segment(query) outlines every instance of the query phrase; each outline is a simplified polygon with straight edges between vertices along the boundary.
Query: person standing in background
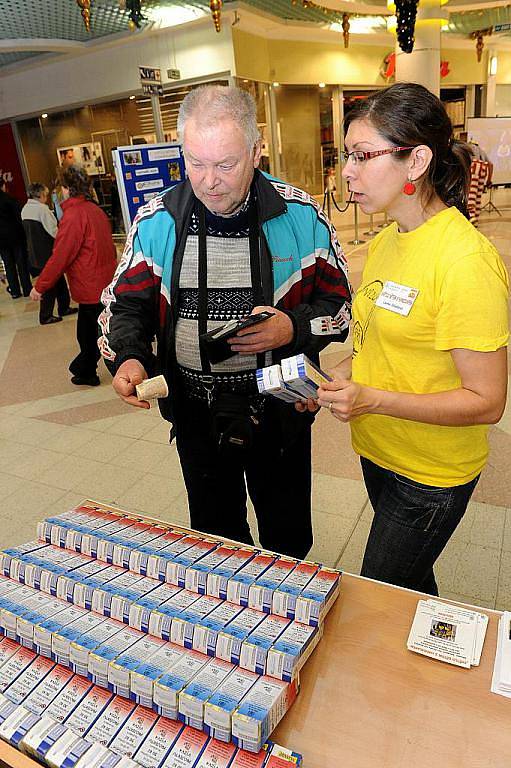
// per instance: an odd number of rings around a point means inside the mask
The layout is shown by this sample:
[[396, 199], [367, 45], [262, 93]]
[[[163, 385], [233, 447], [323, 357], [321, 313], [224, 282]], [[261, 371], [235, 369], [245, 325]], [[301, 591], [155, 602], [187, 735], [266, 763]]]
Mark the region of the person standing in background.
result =
[[[49, 191], [44, 184], [36, 182], [29, 186], [27, 192], [29, 198], [21, 212], [21, 216], [26, 237], [28, 254], [31, 272], [34, 277], [38, 277], [51, 255], [57, 231], [57, 220], [48, 207], [47, 202]], [[71, 315], [77, 313], [78, 309], [70, 307], [70, 296], [65, 277], [61, 276], [52, 288], [42, 295], [39, 313], [39, 320], [42, 325], [51, 324], [61, 321], [63, 316]], [[58, 307], [58, 317], [53, 314], [56, 299]]]
[[77, 336], [80, 352], [68, 366], [72, 375], [71, 382], [76, 385], [98, 386], [100, 381], [96, 371], [100, 355], [97, 343], [98, 333], [97, 320], [103, 308], [100, 302], [101, 291], [111, 282], [116, 266], [116, 253], [112, 238], [110, 222], [104, 213], [90, 198], [90, 179], [84, 170], [76, 166], [71, 166], [61, 172], [63, 218], [58, 229], [52, 254], [42, 271], [30, 295], [33, 301], [41, 300], [43, 294], [53, 287], [65, 272], [68, 277], [71, 295], [78, 304]]
[[1, 177], [0, 182], [0, 253], [4, 263], [9, 292], [14, 300], [22, 296], [28, 297], [32, 287], [27, 256], [25, 236], [21, 219], [21, 205], [17, 199], [7, 193], [5, 180]]

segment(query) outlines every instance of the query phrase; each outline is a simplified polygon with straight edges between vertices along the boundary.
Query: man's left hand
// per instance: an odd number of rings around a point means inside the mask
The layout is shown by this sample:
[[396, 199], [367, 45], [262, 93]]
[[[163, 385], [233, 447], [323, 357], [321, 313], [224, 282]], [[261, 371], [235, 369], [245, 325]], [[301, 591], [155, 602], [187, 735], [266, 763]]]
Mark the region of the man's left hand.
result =
[[289, 316], [285, 313], [271, 306], [257, 306], [252, 310], [252, 315], [267, 311], [273, 313], [273, 316], [255, 326], [239, 331], [237, 335], [227, 340], [233, 351], [242, 354], [254, 354], [285, 346], [293, 340], [294, 333], [293, 324]]
[[42, 296], [42, 294], [37, 291], [35, 287], [33, 287], [30, 293], [30, 299], [33, 301], [40, 301]]

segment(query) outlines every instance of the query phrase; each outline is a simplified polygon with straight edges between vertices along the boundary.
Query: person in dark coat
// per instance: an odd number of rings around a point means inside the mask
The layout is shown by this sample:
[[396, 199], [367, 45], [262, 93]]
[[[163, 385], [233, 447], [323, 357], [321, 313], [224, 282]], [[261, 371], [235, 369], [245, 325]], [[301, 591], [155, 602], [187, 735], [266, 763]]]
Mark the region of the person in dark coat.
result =
[[[30, 270], [33, 277], [38, 277], [51, 255], [57, 231], [57, 221], [47, 204], [49, 190], [44, 184], [36, 182], [29, 186], [27, 192], [29, 198], [21, 212], [21, 216], [26, 238]], [[78, 310], [70, 307], [70, 296], [65, 277], [61, 276], [54, 286], [42, 295], [40, 304], [39, 317], [40, 324], [51, 324], [61, 321], [63, 316], [75, 314]], [[58, 316], [53, 315], [56, 300], [57, 300]]]
[[0, 254], [4, 262], [9, 291], [13, 299], [21, 298], [22, 292], [25, 297], [30, 296], [31, 284], [24, 232], [21, 219], [21, 205], [16, 198], [7, 193], [5, 180], [0, 177]]

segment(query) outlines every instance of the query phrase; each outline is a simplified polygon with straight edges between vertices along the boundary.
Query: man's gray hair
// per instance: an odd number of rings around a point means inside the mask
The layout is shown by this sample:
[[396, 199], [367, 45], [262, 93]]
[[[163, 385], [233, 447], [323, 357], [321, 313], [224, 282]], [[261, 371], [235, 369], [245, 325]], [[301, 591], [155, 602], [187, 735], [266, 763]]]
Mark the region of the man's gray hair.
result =
[[40, 195], [48, 189], [45, 184], [38, 182], [34, 182], [28, 186], [27, 190], [27, 194], [30, 199], [39, 199]]
[[236, 87], [215, 85], [203, 85], [191, 90], [183, 100], [178, 114], [177, 127], [179, 141], [183, 143], [185, 125], [189, 118], [195, 118], [200, 128], [207, 128], [225, 119], [230, 119], [236, 123], [243, 132], [246, 138], [248, 148], [252, 149], [259, 137], [259, 131], [257, 126], [256, 105], [252, 96], [247, 92]]

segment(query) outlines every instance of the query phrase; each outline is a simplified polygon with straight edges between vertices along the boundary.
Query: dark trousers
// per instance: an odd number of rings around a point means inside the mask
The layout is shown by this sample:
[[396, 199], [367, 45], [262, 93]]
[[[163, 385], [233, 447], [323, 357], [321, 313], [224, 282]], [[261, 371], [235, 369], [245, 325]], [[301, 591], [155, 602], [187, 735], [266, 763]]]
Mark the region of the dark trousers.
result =
[[32, 288], [29, 269], [28, 258], [25, 247], [21, 245], [9, 247], [3, 245], [1, 253], [4, 264], [7, 280], [11, 295], [15, 297], [22, 294], [28, 296]]
[[447, 488], [428, 486], [380, 467], [364, 458], [360, 458], [365, 483], [374, 512], [374, 516], [363, 560], [361, 575], [389, 583], [438, 596], [438, 588], [434, 577], [433, 566], [462, 518], [479, 477], [464, 485]]
[[179, 410], [179, 417], [176, 422], [176, 443], [188, 496], [191, 524], [195, 529], [249, 544], [253, 543], [247, 520], [247, 489], [254, 506], [262, 548], [299, 558], [305, 557], [312, 545], [311, 500], [311, 436], [310, 425], [304, 423], [304, 428], [290, 445], [281, 450], [281, 431], [279, 419], [267, 410], [255, 435], [252, 447], [246, 450], [230, 449], [227, 455], [221, 452], [212, 434], [210, 413], [206, 404], [199, 401], [187, 401]]
[[[42, 324], [52, 317], [56, 300], [58, 309], [58, 314], [61, 316], [66, 313], [70, 306], [70, 295], [65, 277], [61, 276], [54, 286], [43, 294], [40, 301], [39, 314], [39, 320]], [[32, 276], [36, 277], [40, 275], [42, 270], [32, 266], [31, 271]]]
[[103, 305], [100, 303], [96, 304], [79, 304], [77, 320], [77, 340], [80, 348], [80, 352], [69, 365], [69, 370], [72, 374], [80, 377], [89, 378], [95, 376], [97, 371], [97, 364], [100, 358], [100, 354], [97, 343], [99, 334], [98, 321], [99, 316], [103, 309]]

